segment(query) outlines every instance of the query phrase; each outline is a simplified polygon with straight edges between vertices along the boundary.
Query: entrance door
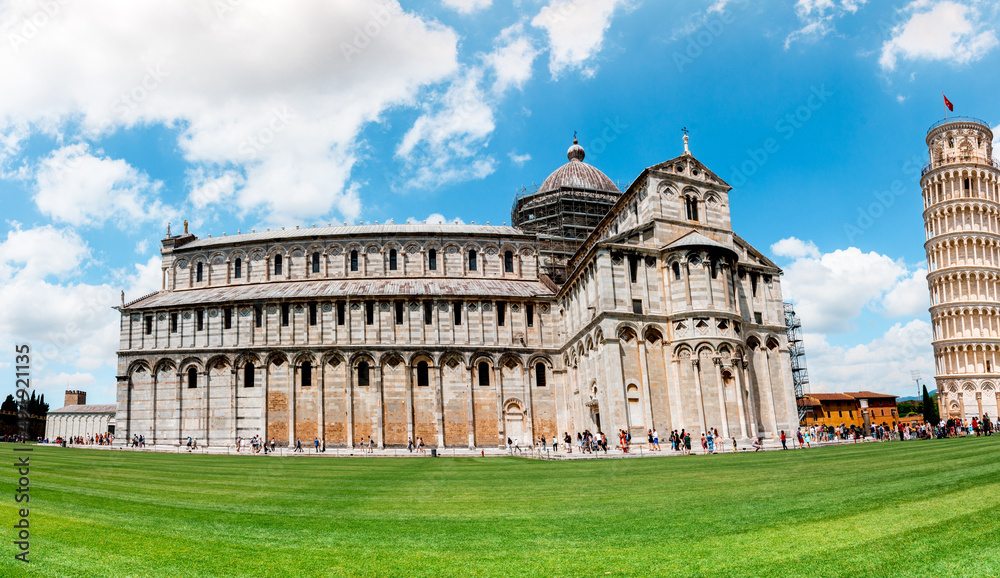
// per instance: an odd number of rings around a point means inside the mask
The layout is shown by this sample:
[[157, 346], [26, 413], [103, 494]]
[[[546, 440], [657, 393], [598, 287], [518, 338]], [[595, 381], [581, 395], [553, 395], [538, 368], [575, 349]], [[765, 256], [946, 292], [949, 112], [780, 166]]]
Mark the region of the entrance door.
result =
[[522, 445], [527, 445], [525, 440], [523, 438], [523, 416], [521, 413], [514, 411], [510, 411], [505, 415], [506, 431], [507, 435], [511, 440], [518, 441]]

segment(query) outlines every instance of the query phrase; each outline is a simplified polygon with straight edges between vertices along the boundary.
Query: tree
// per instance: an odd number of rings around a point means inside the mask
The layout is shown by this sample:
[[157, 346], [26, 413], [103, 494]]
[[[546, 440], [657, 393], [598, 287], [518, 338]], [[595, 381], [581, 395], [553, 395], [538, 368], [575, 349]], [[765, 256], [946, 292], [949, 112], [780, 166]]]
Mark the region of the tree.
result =
[[14, 396], [9, 394], [4, 401], [0, 407], [0, 411], [6, 412], [17, 413], [17, 402], [15, 401]]
[[924, 385], [923, 388], [923, 400], [922, 398], [924, 421], [927, 423], [934, 425], [938, 424], [940, 420], [939, 412], [936, 404], [933, 400], [928, 392], [926, 385]]

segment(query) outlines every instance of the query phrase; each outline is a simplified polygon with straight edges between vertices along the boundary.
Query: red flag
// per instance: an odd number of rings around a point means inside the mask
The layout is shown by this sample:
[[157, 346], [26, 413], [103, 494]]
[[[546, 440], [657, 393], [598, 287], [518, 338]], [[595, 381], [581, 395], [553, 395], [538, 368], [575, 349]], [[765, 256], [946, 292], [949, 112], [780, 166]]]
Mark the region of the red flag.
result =
[[946, 96], [943, 94], [945, 106], [949, 109], [948, 110], [953, 112], [954, 110], [952, 102], [948, 100]]

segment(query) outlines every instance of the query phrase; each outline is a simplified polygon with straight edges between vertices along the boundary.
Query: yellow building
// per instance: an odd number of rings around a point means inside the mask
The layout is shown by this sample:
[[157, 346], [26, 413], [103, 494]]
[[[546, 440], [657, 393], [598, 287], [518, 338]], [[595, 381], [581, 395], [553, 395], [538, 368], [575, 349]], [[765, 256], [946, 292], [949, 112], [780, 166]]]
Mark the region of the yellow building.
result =
[[810, 393], [799, 399], [799, 405], [807, 410], [799, 425], [807, 427], [815, 425], [838, 427], [842, 425], [849, 426], [868, 427], [882, 425], [895, 428], [899, 422], [896, 400], [897, 396], [866, 391], [842, 393]]

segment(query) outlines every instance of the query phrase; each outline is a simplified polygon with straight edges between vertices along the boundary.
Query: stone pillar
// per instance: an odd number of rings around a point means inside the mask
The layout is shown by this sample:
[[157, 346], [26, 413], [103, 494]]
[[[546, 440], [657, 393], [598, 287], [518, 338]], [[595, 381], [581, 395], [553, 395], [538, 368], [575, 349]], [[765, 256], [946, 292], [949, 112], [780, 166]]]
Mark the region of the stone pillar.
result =
[[749, 378], [749, 374], [748, 370], [750, 362], [746, 360], [741, 360], [741, 366], [740, 371], [747, 389], [747, 408], [749, 415], [749, 420], [751, 433], [754, 438], [758, 437], [760, 430], [759, 425], [756, 420], [757, 407], [753, 391], [753, 385]]
[[408, 440], [415, 441], [414, 421], [413, 398], [413, 394], [412, 373], [413, 369], [411, 365], [404, 363], [406, 375], [405, 407], [407, 423]]
[[262, 374], [262, 434], [265, 442], [269, 442], [268, 421], [268, 380], [270, 363], [266, 358], [263, 360], [261, 376]]
[[704, 406], [702, 386], [700, 370], [700, 359], [693, 358], [691, 362], [695, 380], [696, 390], [696, 398], [699, 422], [702, 433], [705, 432], [707, 428]]
[[[328, 361], [321, 358], [318, 366], [319, 370], [318, 381], [319, 390], [318, 395], [318, 408], [317, 433], [320, 440], [325, 443], [326, 439], [325, 432], [325, 369], [328, 365]], [[324, 264], [325, 262], [325, 254], [324, 256]]]
[[737, 405], [741, 439], [748, 437], [746, 422], [746, 413], [744, 407], [744, 386], [742, 373], [739, 368], [742, 364], [741, 360], [734, 358], [732, 360], [732, 368], [737, 388]]
[[182, 377], [182, 373], [178, 367], [176, 374], [176, 380], [178, 385], [177, 398], [177, 439], [179, 444], [183, 445], [185, 442], [183, 432], [183, 406], [182, 402], [184, 387], [185, 389], [184, 381]]
[[777, 435], [777, 412], [774, 399], [772, 379], [771, 377], [770, 358], [769, 352], [765, 349], [763, 352], [763, 359], [765, 363], [765, 371], [768, 400], [770, 405], [771, 411], [769, 415], [772, 419], [771, 424], [771, 435], [773, 436]]
[[[475, 429], [474, 406], [474, 399], [475, 375], [474, 369], [475, 365], [474, 363], [468, 367], [469, 375], [468, 406], [468, 437], [469, 449], [475, 449]], [[463, 257], [463, 262], [465, 262], [464, 255]]]
[[289, 446], [294, 448], [296, 436], [295, 395], [295, 390], [298, 368], [289, 360], [287, 367], [288, 395], [288, 426]]
[[506, 442], [505, 418], [504, 414], [505, 410], [503, 406], [502, 359], [501, 357], [498, 364], [493, 369], [496, 377], [495, 381], [497, 389], [497, 409], [498, 431], [501, 447], [505, 446]]
[[155, 445], [157, 440], [156, 429], [156, 409], [158, 381], [157, 372], [154, 370], [151, 371], [152, 393], [152, 414], [151, 419], [152, 425], [151, 429], [150, 444]]
[[384, 375], [383, 366], [380, 362], [377, 366], [378, 375], [376, 380], [378, 397], [377, 402], [377, 410], [376, 423], [377, 433], [376, 433], [378, 448], [384, 450]]
[[727, 439], [730, 437], [727, 412], [723, 380], [721, 370], [723, 360], [719, 357], [713, 358], [718, 388], [718, 393], [720, 409], [720, 417], [722, 424], [722, 431], [723, 437]]
[[435, 410], [437, 441], [437, 445], [439, 449], [445, 449], [445, 443], [444, 431], [445, 423], [444, 418], [443, 395], [443, 369], [441, 365], [436, 366], [437, 374], [437, 384], [435, 404]]
[[651, 403], [649, 370], [646, 347], [646, 342], [644, 338], [638, 338], [639, 358], [639, 372], [641, 383], [641, 391], [645, 422], [645, 427], [649, 429], [655, 429], [653, 421]]
[[231, 368], [231, 401], [230, 418], [232, 426], [231, 431], [231, 439], [235, 442], [238, 432], [238, 408], [237, 404], [238, 370], [234, 364]]
[[345, 397], [346, 397], [346, 407], [347, 443], [347, 447], [352, 448], [354, 440], [353, 405], [353, 376], [356, 370], [354, 361], [346, 361], [350, 359], [350, 354], [345, 351], [345, 361], [347, 366], [347, 385]]
[[535, 440], [533, 424], [532, 382], [533, 372], [526, 362], [523, 366], [525, 394], [525, 407], [526, 411], [525, 415], [526, 427], [526, 433], [529, 439], [531, 439], [533, 445]]
[[978, 411], [978, 419], [982, 419], [983, 412], [982, 397], [982, 392], [976, 392], [976, 396]]

